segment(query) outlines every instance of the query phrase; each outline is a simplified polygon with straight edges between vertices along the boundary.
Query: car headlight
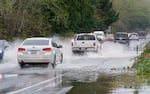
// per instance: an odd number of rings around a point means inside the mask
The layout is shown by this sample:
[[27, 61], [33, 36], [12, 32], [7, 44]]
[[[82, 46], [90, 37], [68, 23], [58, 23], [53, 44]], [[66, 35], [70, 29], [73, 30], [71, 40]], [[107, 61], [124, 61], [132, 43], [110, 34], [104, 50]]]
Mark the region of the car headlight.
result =
[[0, 50], [0, 53], [2, 53], [2, 50]]

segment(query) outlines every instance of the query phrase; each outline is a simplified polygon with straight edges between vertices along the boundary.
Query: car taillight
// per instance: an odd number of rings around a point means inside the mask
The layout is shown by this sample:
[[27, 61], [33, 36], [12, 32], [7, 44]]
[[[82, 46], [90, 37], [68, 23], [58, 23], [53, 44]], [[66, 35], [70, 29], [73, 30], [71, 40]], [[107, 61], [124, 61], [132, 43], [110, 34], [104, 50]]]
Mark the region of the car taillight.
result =
[[25, 51], [25, 48], [18, 48], [19, 53], [20, 52]]
[[91, 35], [95, 33], [94, 32], [90, 32]]
[[43, 51], [48, 51], [48, 52], [52, 50], [52, 48], [43, 48]]
[[96, 46], [96, 43], [93, 43], [93, 46]]
[[130, 38], [127, 37], [124, 39], [128, 40]]

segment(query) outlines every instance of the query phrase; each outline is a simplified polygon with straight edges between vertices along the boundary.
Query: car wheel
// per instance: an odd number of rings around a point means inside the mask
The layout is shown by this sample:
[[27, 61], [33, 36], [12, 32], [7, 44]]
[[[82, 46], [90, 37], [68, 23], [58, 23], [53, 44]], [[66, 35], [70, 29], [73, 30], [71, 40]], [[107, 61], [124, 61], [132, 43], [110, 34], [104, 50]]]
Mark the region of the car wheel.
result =
[[72, 53], [75, 53], [77, 51], [72, 50]]
[[127, 45], [128, 47], [130, 44], [128, 40]]
[[46, 63], [44, 67], [48, 68], [49, 67], [49, 63], [47, 63], [47, 65]]
[[72, 49], [72, 54], [76, 54], [78, 52], [73, 50]]
[[19, 62], [20, 68], [24, 68], [24, 64], [20, 63]]
[[54, 59], [52, 63], [51, 62], [52, 68], [55, 68], [56, 64], [56, 56], [54, 56]]
[[97, 53], [99, 50], [98, 46], [95, 51]]
[[63, 61], [63, 54], [61, 54], [61, 58], [60, 62], [62, 65]]
[[2, 54], [0, 56], [0, 60], [3, 60], [3, 51]]

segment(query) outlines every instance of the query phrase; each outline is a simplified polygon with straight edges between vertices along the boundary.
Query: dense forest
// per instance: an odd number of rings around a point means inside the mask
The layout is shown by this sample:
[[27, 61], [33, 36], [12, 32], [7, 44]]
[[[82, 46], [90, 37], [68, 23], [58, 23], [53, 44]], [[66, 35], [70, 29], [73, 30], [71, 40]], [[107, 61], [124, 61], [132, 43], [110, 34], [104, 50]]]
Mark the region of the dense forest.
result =
[[52, 36], [57, 34], [67, 36], [71, 35], [75, 33], [86, 32], [90, 32], [94, 30], [104, 30], [108, 29], [109, 26], [111, 26], [113, 32], [121, 31], [130, 32], [128, 31], [143, 30], [148, 30], [148, 29], [150, 25], [150, 16], [149, 7], [150, 1], [148, 0], [94, 0], [0, 0], [0, 37], [3, 38], [9, 39], [16, 38], [16, 37], [23, 38], [35, 36]]
[[106, 30], [110, 25], [118, 20], [119, 14], [119, 13], [112, 8], [112, 2], [109, 0], [0, 0], [0, 37], [3, 38], [11, 38], [9, 39], [16, 37], [23, 38], [35, 36], [51, 36], [55, 34], [64, 35], [68, 36], [74, 33], [87, 32], [89, 32], [93, 30]]
[[119, 19], [116, 23], [112, 24], [113, 31], [123, 31], [130, 32], [135, 31], [133, 32], [140, 31], [149, 31], [150, 23], [150, 9], [149, 11], [150, 6], [149, 6], [150, 4], [150, 0], [113, 0], [113, 8], [120, 13], [119, 18]]

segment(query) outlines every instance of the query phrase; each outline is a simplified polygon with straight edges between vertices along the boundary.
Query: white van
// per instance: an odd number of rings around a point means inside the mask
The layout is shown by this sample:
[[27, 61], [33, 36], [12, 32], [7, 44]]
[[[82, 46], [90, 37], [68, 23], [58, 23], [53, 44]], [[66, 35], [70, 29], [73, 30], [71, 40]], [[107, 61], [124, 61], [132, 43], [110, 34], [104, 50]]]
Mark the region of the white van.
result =
[[94, 31], [94, 33], [99, 41], [104, 41], [105, 40], [105, 36], [104, 31]]

